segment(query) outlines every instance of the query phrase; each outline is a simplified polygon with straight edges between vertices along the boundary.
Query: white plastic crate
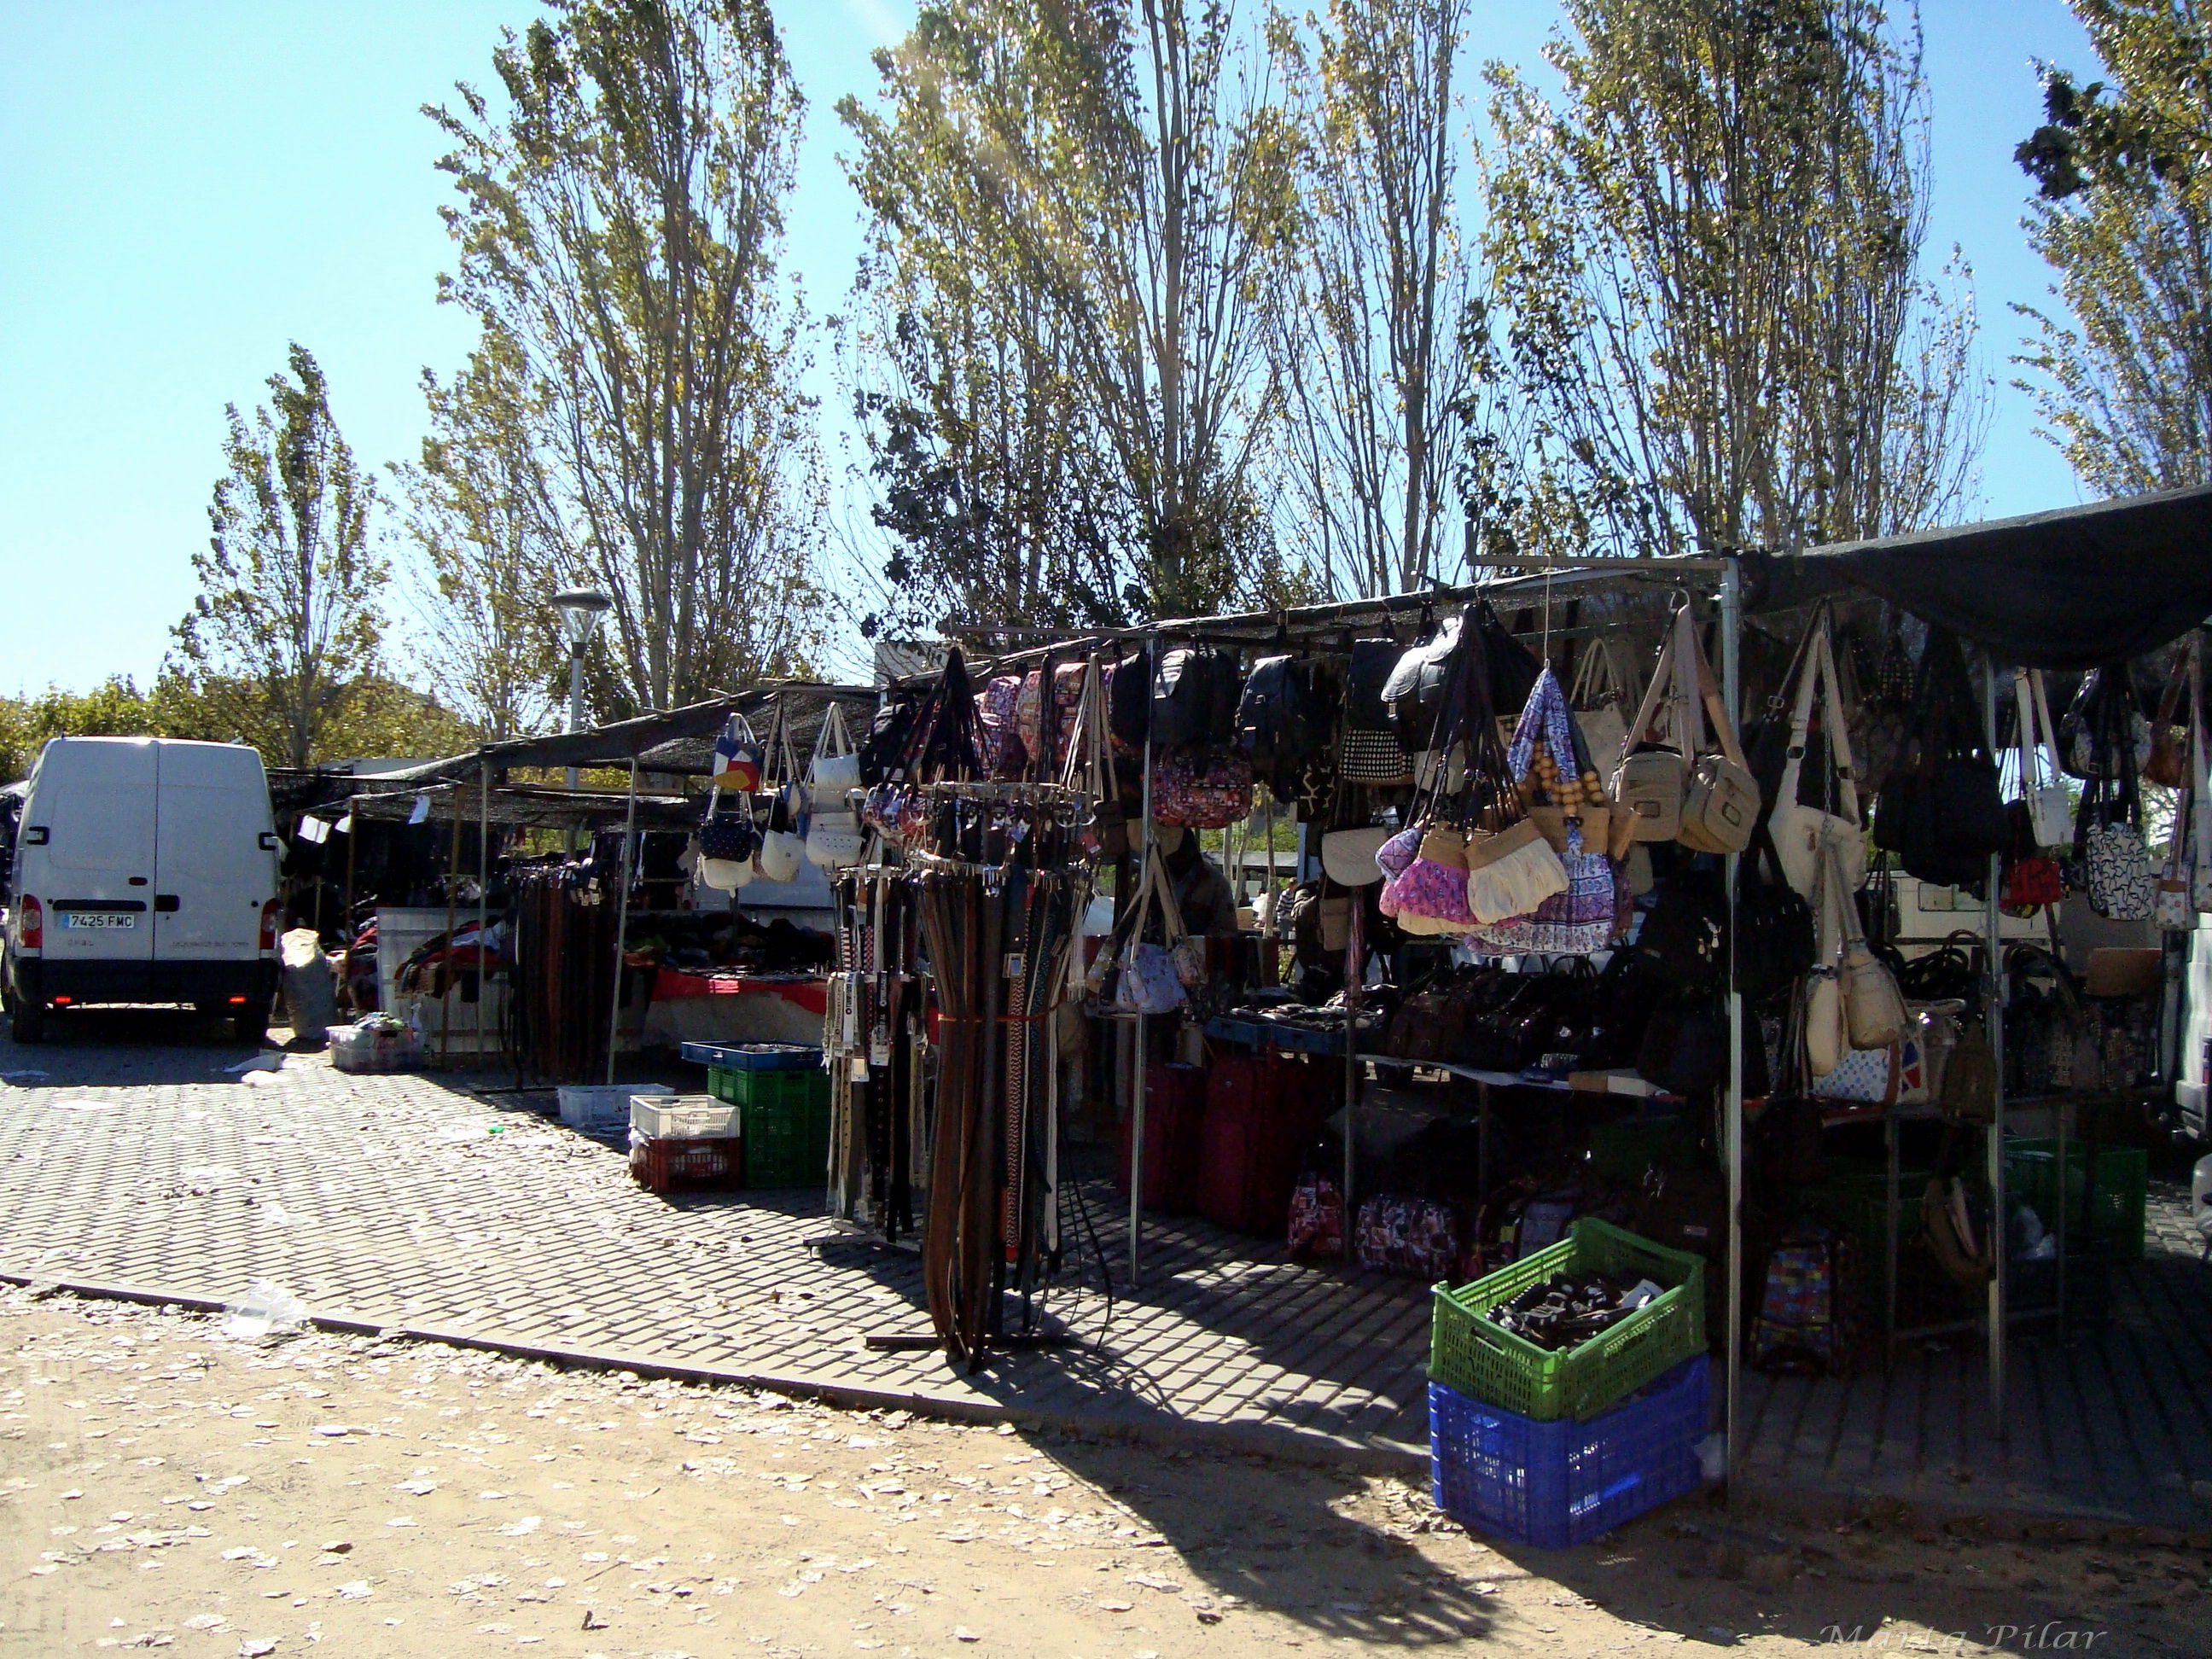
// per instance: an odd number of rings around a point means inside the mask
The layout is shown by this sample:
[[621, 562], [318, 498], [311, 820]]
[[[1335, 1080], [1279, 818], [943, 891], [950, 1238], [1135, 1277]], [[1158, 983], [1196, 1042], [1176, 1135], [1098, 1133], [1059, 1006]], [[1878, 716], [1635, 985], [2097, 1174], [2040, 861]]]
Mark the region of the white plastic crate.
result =
[[649, 1095], [641, 1093], [631, 1097], [629, 1123], [634, 1134], [651, 1138], [713, 1139], [738, 1138], [740, 1133], [740, 1107], [706, 1095]]
[[629, 1083], [607, 1085], [563, 1085], [557, 1090], [560, 1121], [570, 1127], [586, 1130], [612, 1130], [623, 1127], [628, 1121], [633, 1096], [666, 1096], [674, 1092], [665, 1085]]

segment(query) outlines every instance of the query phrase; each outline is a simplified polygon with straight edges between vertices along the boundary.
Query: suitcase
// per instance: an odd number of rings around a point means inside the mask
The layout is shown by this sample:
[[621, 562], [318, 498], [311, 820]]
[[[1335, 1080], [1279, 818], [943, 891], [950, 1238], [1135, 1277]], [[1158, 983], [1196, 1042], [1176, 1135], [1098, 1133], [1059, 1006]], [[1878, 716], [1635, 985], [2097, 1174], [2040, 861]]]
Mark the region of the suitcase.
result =
[[[1156, 1064], [1147, 1066], [1146, 1085], [1144, 1207], [1170, 1214], [1189, 1214], [1196, 1206], [1201, 1128], [1206, 1095], [1206, 1073], [1201, 1066], [1180, 1063]], [[1132, 1119], [1125, 1116], [1120, 1123], [1115, 1186], [1125, 1194], [1130, 1189]]]
[[1334, 1070], [1270, 1052], [1217, 1059], [1210, 1074], [1198, 1165], [1197, 1209], [1207, 1219], [1237, 1231], [1279, 1235], [1284, 1231], [1298, 1175], [1308, 1161], [1309, 1144], [1322, 1112], [1320, 1085]]

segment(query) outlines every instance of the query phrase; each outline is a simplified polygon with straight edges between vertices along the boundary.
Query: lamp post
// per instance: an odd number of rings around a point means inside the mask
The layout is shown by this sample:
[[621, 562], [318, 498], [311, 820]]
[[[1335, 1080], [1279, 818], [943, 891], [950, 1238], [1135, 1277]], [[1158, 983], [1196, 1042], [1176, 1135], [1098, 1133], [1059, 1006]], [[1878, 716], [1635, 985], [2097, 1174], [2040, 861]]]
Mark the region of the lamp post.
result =
[[[597, 587], [564, 589], [553, 596], [552, 603], [560, 617], [562, 629], [569, 646], [569, 702], [566, 730], [572, 733], [581, 726], [583, 717], [583, 659], [586, 650], [613, 604], [612, 597]], [[579, 769], [572, 765], [566, 769], [566, 785], [572, 792], [580, 786]]]

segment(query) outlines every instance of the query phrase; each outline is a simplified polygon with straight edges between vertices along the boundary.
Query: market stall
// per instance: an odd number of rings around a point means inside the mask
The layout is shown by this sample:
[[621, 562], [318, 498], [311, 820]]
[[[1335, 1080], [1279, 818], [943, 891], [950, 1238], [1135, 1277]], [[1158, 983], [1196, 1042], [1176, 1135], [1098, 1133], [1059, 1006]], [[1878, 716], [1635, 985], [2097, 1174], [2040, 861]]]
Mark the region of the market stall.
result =
[[[1735, 1425], [1740, 1367], [1839, 1369], [1905, 1338], [1962, 1326], [1985, 1333], [1989, 1408], [2002, 1431], [2008, 1328], [2084, 1312], [2097, 1259], [2130, 1248], [2128, 1147], [2178, 1071], [2172, 971], [2212, 895], [2196, 624], [2212, 607], [2206, 491], [1798, 556], [1642, 562], [1519, 574], [1474, 589], [1103, 632], [990, 657], [896, 687], [852, 779], [865, 850], [841, 886], [840, 969], [830, 1021], [840, 1127], [832, 1197], [865, 1224], [932, 1247], [936, 1104], [949, 1050], [940, 952], [919, 918], [927, 843], [951, 827], [929, 789], [1058, 788], [1061, 858], [976, 860], [1111, 890], [1115, 920], [1081, 979], [957, 1020], [1036, 1020], [1054, 1039], [1042, 1074], [1071, 1109], [1102, 1092], [1112, 1103], [1135, 1277], [1147, 1206], [1194, 1210], [1297, 1249], [1449, 1283], [1479, 1346], [1523, 1314], [1463, 1294], [1615, 1227], [1700, 1269], [1662, 1287], [1724, 1358], [1724, 1425]], [[1059, 1206], [1025, 1226], [1031, 1191], [1063, 1194], [1057, 1106], [1036, 1117], [1034, 1054], [1016, 1044], [992, 1053], [988, 1102], [1008, 1288], [1061, 1260]], [[1244, 919], [1207, 871], [1257, 842], [1271, 870], [1285, 830], [1296, 836], [1296, 880]], [[1644, 1329], [1626, 1304], [1575, 1315]], [[1616, 1404], [1658, 1373], [1612, 1382]]]

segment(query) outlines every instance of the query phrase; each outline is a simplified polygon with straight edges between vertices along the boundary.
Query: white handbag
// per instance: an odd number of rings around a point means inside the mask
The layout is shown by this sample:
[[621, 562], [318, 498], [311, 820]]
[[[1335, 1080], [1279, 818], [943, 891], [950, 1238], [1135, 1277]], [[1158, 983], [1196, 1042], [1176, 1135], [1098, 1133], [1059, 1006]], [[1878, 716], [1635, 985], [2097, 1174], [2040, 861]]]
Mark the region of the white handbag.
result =
[[1375, 856], [1393, 832], [1382, 825], [1327, 832], [1320, 840], [1323, 872], [1333, 880], [1347, 888], [1361, 888], [1382, 880], [1382, 872]]
[[859, 817], [849, 804], [849, 791], [859, 786], [859, 764], [844, 724], [839, 703], [832, 700], [826, 709], [809, 767], [809, 813], [804, 844], [806, 859], [821, 869], [834, 869], [858, 864], [866, 842]]
[[[775, 739], [768, 754], [768, 763], [778, 769], [773, 784], [777, 799], [769, 823], [775, 823], [780, 817], [787, 826], [799, 823], [803, 810], [788, 731], [779, 700]], [[773, 883], [789, 883], [798, 877], [805, 855], [804, 839], [795, 828], [766, 829], [754, 859], [762, 878]]]
[[810, 796], [826, 795], [838, 801], [860, 783], [859, 759], [849, 736], [839, 703], [833, 699], [827, 705], [811, 761], [807, 782]]
[[[1768, 823], [1784, 877], [1800, 895], [1810, 899], [1816, 890], [1823, 854], [1833, 852], [1846, 892], [1854, 892], [1866, 879], [1866, 854], [1853, 763], [1826, 617], [1819, 619], [1798, 680], [1784, 769]], [[1812, 708], [1816, 689], [1821, 696], [1823, 721], [1839, 813], [1799, 804], [1802, 760], [1808, 744]]]
[[2073, 841], [2073, 806], [2060, 769], [2054, 730], [2048, 708], [2043, 676], [2039, 670], [2028, 670], [2015, 675], [2014, 688], [2021, 799], [2027, 804], [2032, 833], [2039, 847], [2061, 848]]

